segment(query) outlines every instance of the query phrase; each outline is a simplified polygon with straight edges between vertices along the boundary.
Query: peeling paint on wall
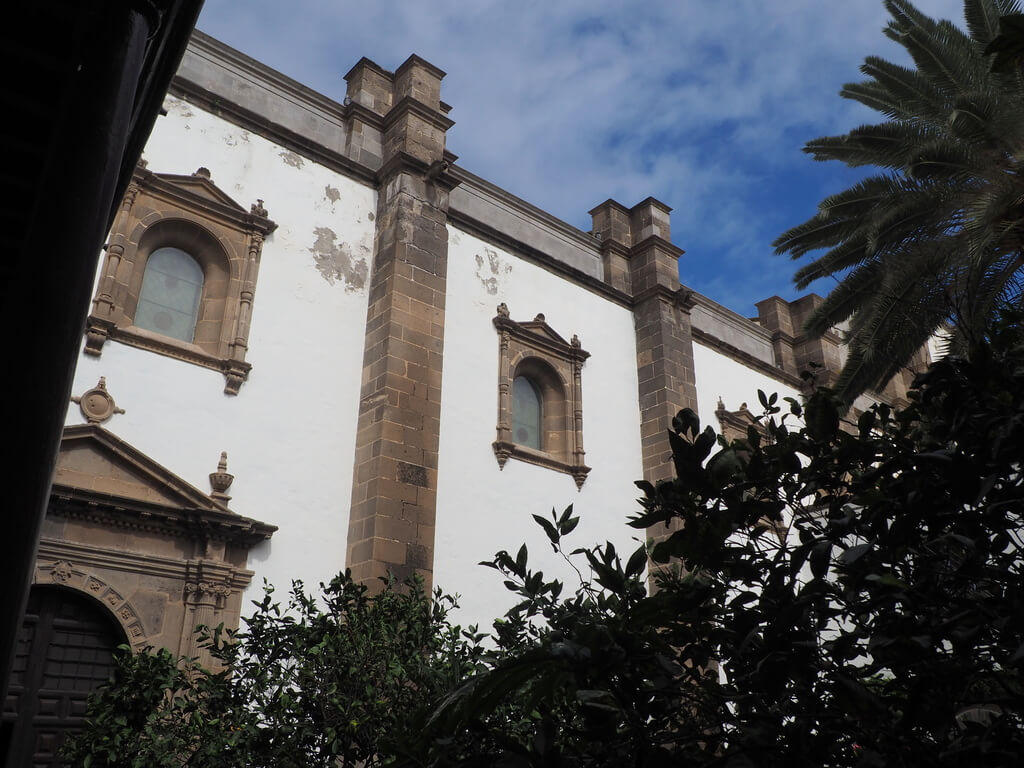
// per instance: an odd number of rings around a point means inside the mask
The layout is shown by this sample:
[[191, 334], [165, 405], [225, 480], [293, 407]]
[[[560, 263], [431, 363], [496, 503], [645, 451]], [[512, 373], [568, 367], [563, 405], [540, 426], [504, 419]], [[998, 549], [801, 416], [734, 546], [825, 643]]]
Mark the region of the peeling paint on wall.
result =
[[332, 204], [337, 202], [340, 198], [340, 192], [337, 188], [327, 185], [325, 188], [325, 196]]
[[474, 256], [477, 264], [476, 277], [491, 296], [497, 295], [499, 286], [499, 277], [510, 274], [512, 270], [511, 264], [502, 264], [497, 253], [490, 249], [485, 249], [486, 263], [484, 257], [479, 254]]
[[302, 168], [304, 164], [304, 159], [296, 153], [289, 151], [284, 151], [279, 153], [279, 157], [283, 160], [285, 164], [298, 168]]
[[231, 146], [236, 146], [240, 143], [248, 143], [250, 135], [248, 131], [242, 130], [237, 136], [233, 134], [226, 135], [224, 139], [226, 145]]
[[[354, 292], [360, 290], [365, 286], [368, 274], [368, 264], [365, 258], [354, 258], [348, 243], [337, 243], [337, 234], [329, 227], [317, 227], [314, 231], [315, 242], [309, 250], [313, 255], [316, 268], [327, 282], [333, 286], [338, 279], [344, 283], [346, 292]], [[365, 247], [360, 249], [366, 251]]]
[[176, 114], [183, 118], [192, 118], [194, 115], [188, 103], [174, 98], [168, 98], [163, 105], [163, 109], [169, 113]]

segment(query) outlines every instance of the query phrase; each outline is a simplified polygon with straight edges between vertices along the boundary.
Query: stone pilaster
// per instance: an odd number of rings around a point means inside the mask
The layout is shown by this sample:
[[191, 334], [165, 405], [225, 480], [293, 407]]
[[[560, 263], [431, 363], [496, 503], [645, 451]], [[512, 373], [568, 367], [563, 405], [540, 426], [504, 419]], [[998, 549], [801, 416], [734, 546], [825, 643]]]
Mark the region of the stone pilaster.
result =
[[684, 252], [670, 242], [670, 208], [651, 197], [629, 209], [610, 199], [592, 210], [594, 232], [601, 239], [603, 252], [606, 256], [606, 278], [610, 269], [613, 280], [617, 279], [618, 267], [613, 266], [620, 257], [628, 267], [628, 280], [634, 299], [634, 309], [644, 478], [653, 483], [673, 477], [673, 467], [667, 434], [673, 417], [683, 408], [697, 409], [690, 314], [690, 292], [679, 283], [678, 259]]
[[376, 578], [390, 572], [400, 579], [419, 572], [430, 587], [433, 565], [448, 240], [446, 227], [450, 182], [446, 174], [445, 132], [453, 123], [444, 114], [439, 98], [443, 72], [414, 55], [386, 80], [391, 89], [390, 99], [381, 90], [381, 70], [374, 65], [350, 72], [349, 85], [367, 108], [379, 110], [383, 131], [373, 270], [370, 284], [353, 491], [349, 525], [347, 563], [356, 578], [377, 586]]
[[809, 294], [790, 303], [775, 295], [757, 303], [759, 324], [771, 331], [776, 363], [779, 368], [792, 375], [800, 375], [803, 371], [816, 370], [818, 384], [829, 386], [834, 382], [844, 362], [841, 340], [837, 333], [831, 331], [820, 337], [811, 337], [805, 334], [803, 329], [808, 317], [824, 300], [816, 294]]

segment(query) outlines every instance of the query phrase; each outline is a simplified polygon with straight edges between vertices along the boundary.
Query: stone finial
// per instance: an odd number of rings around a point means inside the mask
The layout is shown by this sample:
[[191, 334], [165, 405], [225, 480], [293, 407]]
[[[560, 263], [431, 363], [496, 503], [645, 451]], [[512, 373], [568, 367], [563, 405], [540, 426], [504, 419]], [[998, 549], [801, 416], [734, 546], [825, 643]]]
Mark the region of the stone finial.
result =
[[230, 487], [234, 479], [234, 475], [227, 473], [227, 452], [222, 452], [218, 464], [217, 471], [209, 475], [209, 479], [212, 489], [211, 498], [219, 502], [226, 504], [231, 498], [226, 492]]
[[256, 203], [252, 204], [250, 210], [251, 214], [265, 218], [267, 217], [268, 213], [266, 209], [263, 204], [265, 200], [261, 199], [257, 199]]
[[88, 423], [102, 423], [107, 421], [115, 414], [124, 414], [125, 410], [117, 406], [113, 398], [107, 391], [105, 377], [101, 376], [96, 386], [84, 392], [81, 396], [72, 396], [71, 401], [79, 405], [82, 414]]
[[506, 303], [502, 302], [497, 307], [497, 313], [499, 317], [508, 318], [510, 317], [510, 311]]
[[202, 178], [207, 180], [211, 180], [211, 173], [209, 169], [205, 167], [199, 167], [191, 176]]
[[572, 335], [570, 343], [572, 347], [577, 349], [581, 348], [581, 342], [577, 334]]
[[546, 319], [544, 314], [542, 313], [538, 313], [534, 319], [534, 322], [546, 322]]
[[725, 409], [725, 405], [723, 400], [721, 396], [719, 396], [717, 402], [717, 408], [716, 410], [720, 411], [724, 411]]

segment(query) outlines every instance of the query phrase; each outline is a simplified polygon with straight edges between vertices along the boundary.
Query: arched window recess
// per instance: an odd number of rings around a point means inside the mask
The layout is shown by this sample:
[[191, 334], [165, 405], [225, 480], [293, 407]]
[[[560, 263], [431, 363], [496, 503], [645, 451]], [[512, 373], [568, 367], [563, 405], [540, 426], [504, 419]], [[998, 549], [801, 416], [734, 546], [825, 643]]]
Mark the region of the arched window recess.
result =
[[500, 469], [512, 458], [570, 474], [580, 489], [590, 469], [584, 462], [582, 423], [582, 366], [589, 356], [575, 335], [568, 342], [548, 325], [543, 314], [538, 314], [533, 321], [518, 322], [511, 319], [506, 304], [500, 304], [493, 322], [499, 334], [499, 362], [497, 438], [493, 447]]
[[246, 209], [213, 183], [209, 169], [201, 168], [191, 175], [155, 174], [142, 164], [137, 168], [112, 227], [86, 329], [85, 354], [99, 356], [108, 339], [224, 373], [226, 394], [237, 394], [252, 366], [247, 360], [249, 334], [263, 242], [276, 227], [260, 200]]

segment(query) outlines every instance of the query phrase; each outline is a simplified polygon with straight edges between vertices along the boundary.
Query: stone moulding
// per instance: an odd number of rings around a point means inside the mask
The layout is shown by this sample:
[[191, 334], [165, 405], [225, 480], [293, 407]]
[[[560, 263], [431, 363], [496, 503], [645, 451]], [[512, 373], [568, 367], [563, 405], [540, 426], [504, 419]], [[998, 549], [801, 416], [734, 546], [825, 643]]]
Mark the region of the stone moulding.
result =
[[233, 513], [226, 505], [227, 478], [226, 459], [222, 457], [213, 494], [207, 495], [96, 423], [65, 428], [36, 567], [35, 583], [75, 589], [99, 601], [118, 619], [135, 650], [151, 644], [210, 661], [204, 649], [196, 645], [194, 630], [196, 624], [238, 626], [243, 593], [254, 575], [247, 567], [249, 550], [270, 538], [277, 527]]
[[[246, 359], [256, 283], [264, 240], [276, 229], [260, 199], [247, 211], [213, 183], [209, 170], [201, 168], [189, 176], [155, 174], [141, 163], [134, 174], [112, 228], [91, 312], [87, 321], [84, 353], [99, 357], [108, 339], [221, 372], [225, 377], [225, 393], [235, 395], [252, 368]], [[134, 321], [149, 253], [168, 245], [187, 251], [200, 265], [205, 276], [193, 341], [186, 342], [136, 327]]]
[[[589, 357], [576, 335], [568, 342], [547, 324], [543, 314], [538, 314], [533, 321], [519, 322], [511, 319], [508, 307], [503, 303], [498, 306], [493, 323], [499, 335], [499, 361], [497, 438], [492, 445], [499, 467], [503, 469], [510, 458], [541, 466], [571, 475], [580, 490], [591, 468], [584, 463], [581, 371], [583, 364]], [[511, 392], [513, 379], [518, 375], [527, 375], [541, 393], [541, 412], [542, 446], [540, 450], [518, 444], [513, 440]]]

